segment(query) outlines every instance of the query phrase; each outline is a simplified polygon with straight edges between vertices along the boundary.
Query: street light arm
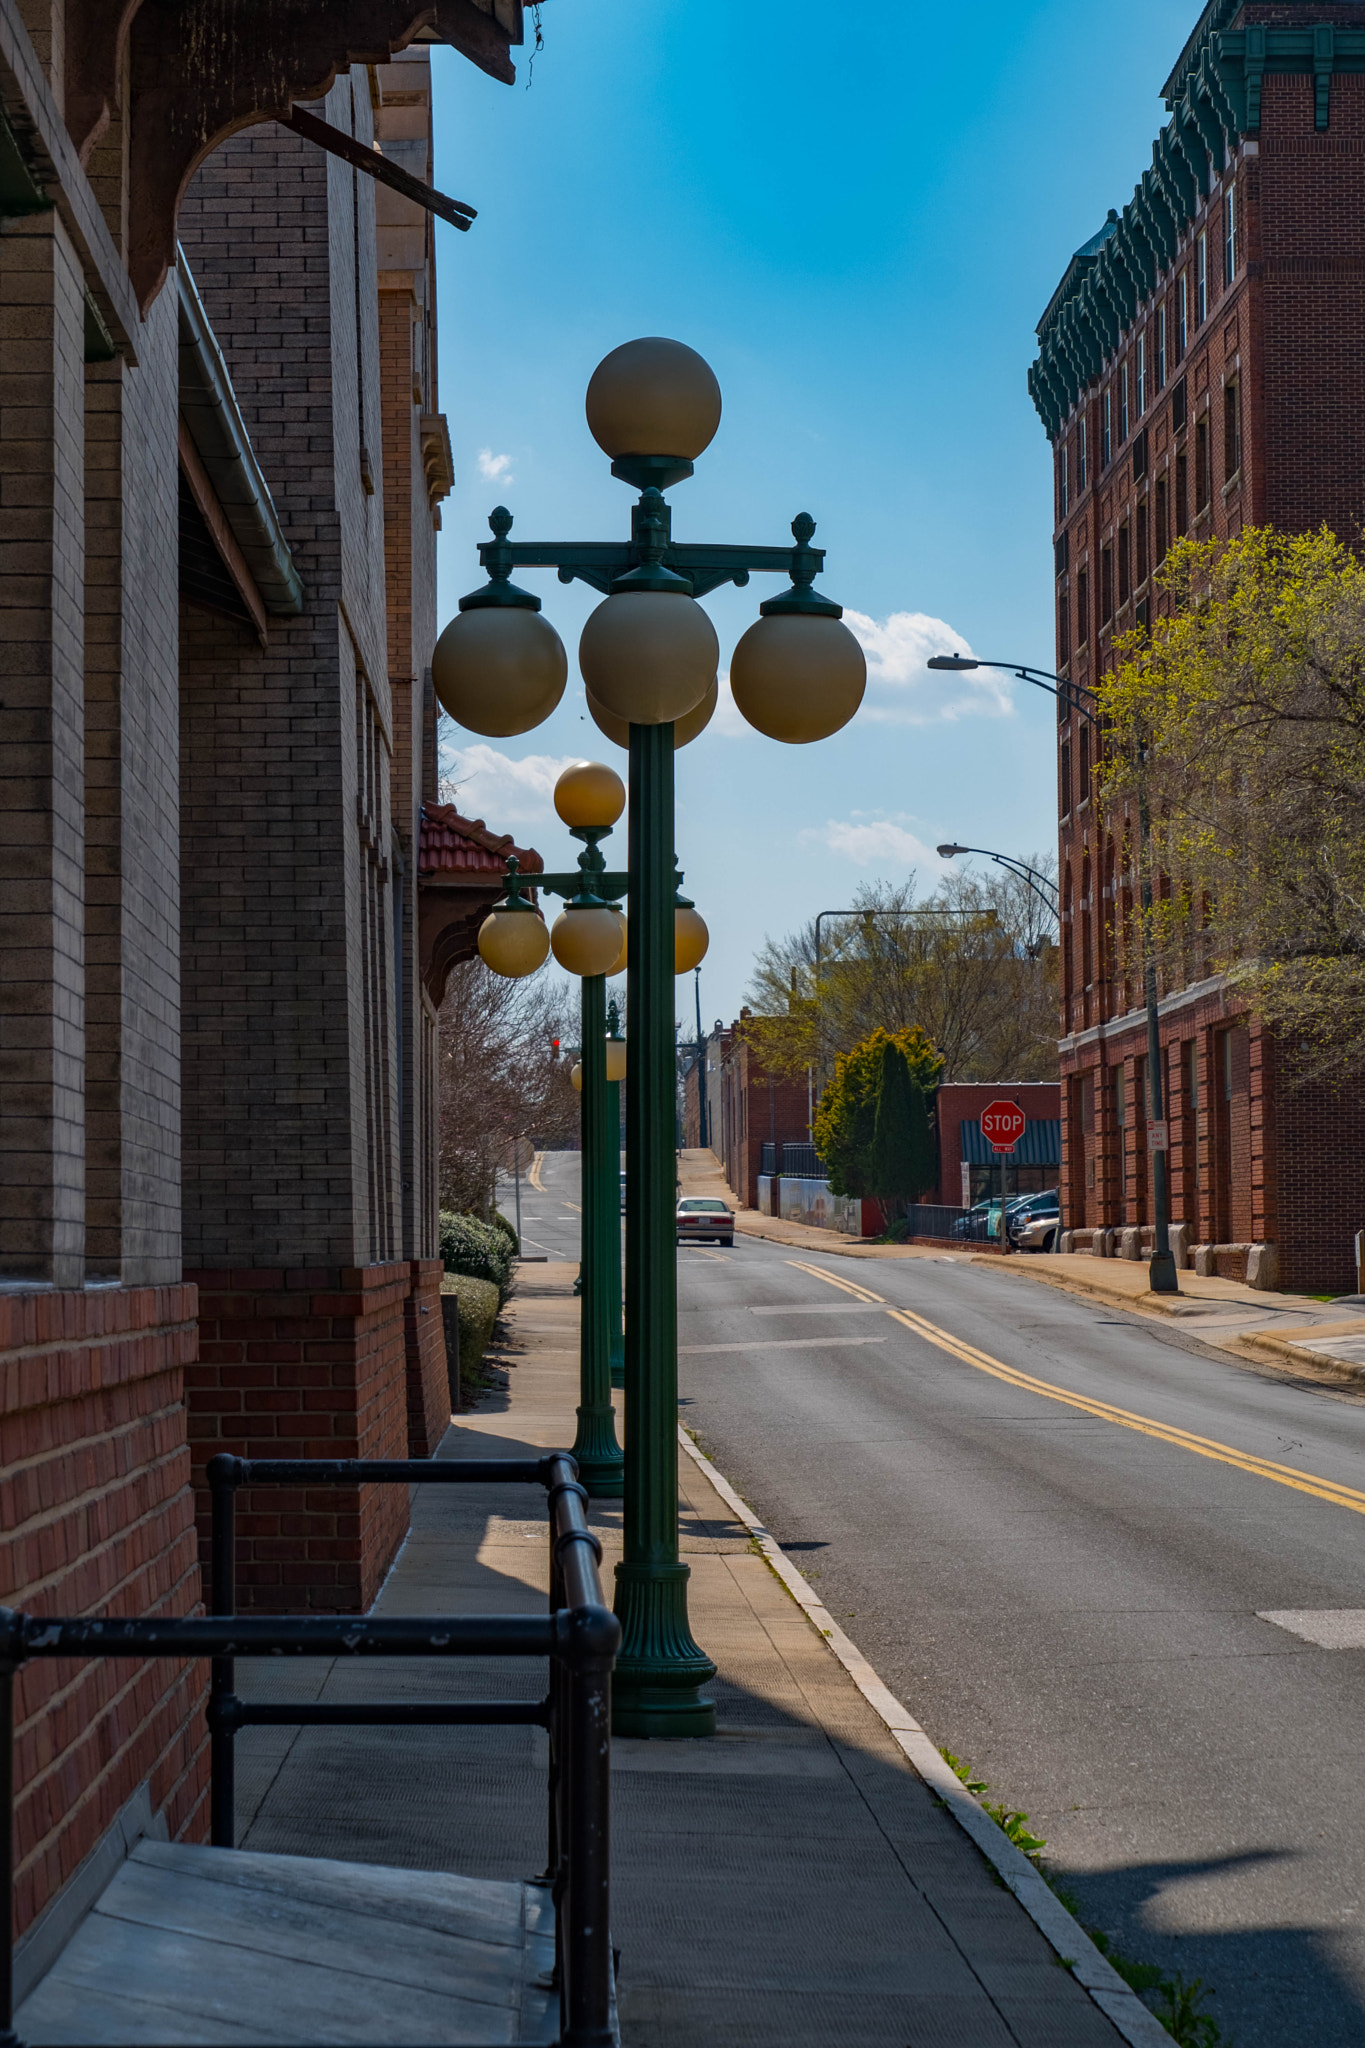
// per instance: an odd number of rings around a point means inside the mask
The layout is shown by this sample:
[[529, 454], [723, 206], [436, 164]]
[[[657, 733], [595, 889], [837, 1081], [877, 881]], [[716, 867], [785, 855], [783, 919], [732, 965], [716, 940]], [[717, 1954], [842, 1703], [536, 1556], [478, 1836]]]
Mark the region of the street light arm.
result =
[[1073, 708], [1094, 726], [1099, 727], [1100, 721], [1094, 709], [1095, 692], [1088, 686], [1029, 665], [956, 655], [931, 657], [925, 666], [937, 672], [964, 673], [983, 667], [1007, 672], [1039, 688]]
[[[951, 852], [955, 854], [973, 854], [986, 858], [1018, 874], [1040, 899], [1053, 917], [1059, 917], [1059, 899], [1047, 878], [1017, 857], [1007, 856], [990, 850], [966, 846], [954, 846]], [[950, 857], [945, 847], [938, 847], [941, 856]]]
[[[1162, 1082], [1157, 979], [1152, 929], [1151, 836], [1146, 778], [1146, 746], [1139, 743], [1138, 758], [1143, 774], [1139, 784], [1140, 876], [1142, 913], [1144, 998], [1147, 1015], [1149, 1115], [1163, 1143], [1151, 1145], [1154, 1249], [1149, 1265], [1149, 1283], [1153, 1292], [1179, 1293], [1179, 1285], [1169, 1241], [1168, 1163]], [[938, 671], [963, 672], [982, 666], [1005, 670], [1069, 703], [1100, 730], [1100, 718], [1082, 696], [1095, 700], [1095, 691], [1028, 665], [989, 661], [959, 655], [931, 657], [927, 666]]]

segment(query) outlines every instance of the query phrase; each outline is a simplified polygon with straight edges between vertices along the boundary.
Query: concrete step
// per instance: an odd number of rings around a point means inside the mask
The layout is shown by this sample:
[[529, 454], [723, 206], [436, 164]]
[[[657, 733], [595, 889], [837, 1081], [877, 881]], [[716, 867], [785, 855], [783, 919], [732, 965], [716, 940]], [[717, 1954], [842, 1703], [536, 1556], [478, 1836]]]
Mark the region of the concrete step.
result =
[[550, 2044], [558, 2038], [558, 1994], [545, 1988], [554, 1962], [553, 1909], [545, 1887], [316, 1858], [143, 1841], [137, 1845], [16, 2016], [16, 2030], [25, 2044], [143, 2048], [143, 2044], [346, 2044], [346, 2048], [501, 2048], [501, 2044]]

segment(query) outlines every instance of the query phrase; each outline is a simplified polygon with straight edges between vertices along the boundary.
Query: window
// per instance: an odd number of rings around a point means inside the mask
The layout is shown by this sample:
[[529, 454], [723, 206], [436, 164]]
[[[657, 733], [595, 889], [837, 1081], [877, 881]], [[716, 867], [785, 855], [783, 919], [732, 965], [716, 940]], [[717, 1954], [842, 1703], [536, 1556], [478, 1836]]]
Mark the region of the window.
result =
[[1060, 750], [1059, 787], [1059, 815], [1066, 818], [1071, 812], [1071, 749], [1069, 740], [1063, 740]]
[[1229, 286], [1235, 278], [1237, 269], [1238, 247], [1237, 191], [1234, 184], [1228, 190], [1224, 199], [1224, 280]]
[[1156, 324], [1156, 386], [1158, 390], [1164, 389], [1167, 377], [1167, 305], [1163, 302], [1157, 313]]
[[1113, 1086], [1116, 1126], [1121, 1133], [1124, 1129], [1127, 1122], [1125, 1073], [1123, 1068], [1121, 1064], [1113, 1069]]
[[[1090, 794], [1090, 725], [1083, 722], [1080, 732], [1080, 767], [1078, 797], [1081, 803], [1087, 802]], [[1089, 868], [1087, 859], [1083, 864], [1083, 911], [1088, 903], [1088, 882]]]
[[1232, 1033], [1230, 1029], [1221, 1034], [1223, 1059], [1223, 1093], [1225, 1101], [1231, 1101], [1233, 1094], [1233, 1054]]
[[1187, 1133], [1188, 1155], [1192, 1161], [1194, 1185], [1197, 1189], [1200, 1184], [1200, 1166], [1198, 1136], [1199, 1080], [1198, 1040], [1190, 1040], [1186, 1046]]
[[1147, 581], [1150, 568], [1148, 541], [1149, 537], [1147, 500], [1142, 500], [1136, 508], [1134, 517], [1135, 535], [1135, 582], [1139, 587]]
[[1127, 441], [1130, 428], [1129, 381], [1129, 363], [1126, 358], [1120, 371], [1120, 423], [1119, 444], [1123, 445]]
[[1202, 324], [1208, 313], [1208, 299], [1207, 232], [1201, 232], [1198, 238], [1196, 248], [1196, 325]]
[[1188, 522], [1188, 465], [1186, 452], [1182, 450], [1177, 456], [1175, 466], [1175, 489], [1174, 530], [1176, 538], [1186, 534]]
[[1145, 331], [1138, 336], [1136, 346], [1136, 395], [1137, 411], [1140, 418], [1145, 413], [1148, 401], [1147, 378], [1147, 346]]
[[1158, 566], [1165, 558], [1169, 543], [1168, 480], [1165, 474], [1156, 483], [1154, 516], [1155, 520], [1155, 559]]
[[1059, 667], [1065, 667], [1070, 658], [1070, 603], [1069, 594], [1064, 588], [1058, 600], [1058, 651]]
[[1118, 603], [1120, 607], [1127, 603], [1131, 594], [1131, 537], [1129, 524], [1125, 522], [1119, 529], [1117, 545], [1118, 561]]
[[1112, 457], [1112, 387], [1106, 387], [1102, 397], [1102, 428], [1101, 473], [1108, 468]]
[[1076, 638], [1078, 647], [1085, 647], [1088, 640], [1088, 614], [1089, 608], [1088, 567], [1081, 567], [1077, 574]]
[[1058, 458], [1057, 488], [1060, 519], [1064, 520], [1068, 514], [1069, 508], [1068, 447], [1063, 441]]
[[1101, 555], [1100, 621], [1103, 626], [1112, 616], [1114, 606], [1113, 559], [1113, 544], [1107, 544], [1102, 547]]
[[1177, 360], [1182, 360], [1185, 354], [1188, 340], [1189, 325], [1188, 316], [1188, 271], [1182, 271], [1178, 280], [1177, 301]]
[[1230, 482], [1239, 471], [1241, 462], [1239, 400], [1239, 387], [1235, 379], [1224, 385], [1223, 402], [1224, 457], [1224, 483]]
[[1077, 490], [1085, 490], [1087, 483], [1088, 456], [1087, 420], [1084, 412], [1079, 420], [1077, 430]]
[[1187, 421], [1187, 379], [1183, 376], [1173, 389], [1171, 404], [1171, 424], [1173, 432], [1178, 433], [1185, 428]]
[[1210, 428], [1209, 414], [1205, 413], [1197, 422], [1195, 432], [1195, 508], [1197, 514], [1207, 508], [1211, 497]]

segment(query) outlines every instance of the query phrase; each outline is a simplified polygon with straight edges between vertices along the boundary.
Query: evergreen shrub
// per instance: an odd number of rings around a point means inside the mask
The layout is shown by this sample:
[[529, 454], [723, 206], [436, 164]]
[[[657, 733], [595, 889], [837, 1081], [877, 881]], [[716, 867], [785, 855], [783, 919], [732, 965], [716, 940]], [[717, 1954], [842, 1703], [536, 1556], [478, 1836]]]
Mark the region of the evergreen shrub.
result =
[[512, 1265], [515, 1254], [514, 1241], [506, 1232], [471, 1215], [442, 1212], [440, 1218], [439, 1245], [441, 1259], [446, 1272], [488, 1282], [496, 1288], [500, 1306], [510, 1294]]

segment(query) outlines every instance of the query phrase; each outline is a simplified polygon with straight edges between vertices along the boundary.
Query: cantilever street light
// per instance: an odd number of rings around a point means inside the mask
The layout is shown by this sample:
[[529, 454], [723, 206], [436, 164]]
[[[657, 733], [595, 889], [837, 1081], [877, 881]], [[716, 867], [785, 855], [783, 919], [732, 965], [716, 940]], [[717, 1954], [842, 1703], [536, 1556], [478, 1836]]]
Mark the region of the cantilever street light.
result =
[[699, 1691], [716, 1669], [691, 1635], [677, 1517], [677, 1314], [675, 1188], [675, 971], [688, 971], [701, 957], [695, 928], [690, 956], [675, 923], [673, 753], [717, 686], [719, 642], [698, 599], [727, 582], [745, 586], [752, 572], [788, 574], [791, 588], [766, 602], [734, 650], [729, 677], [736, 707], [761, 733], [789, 743], [808, 743], [834, 734], [854, 715], [865, 689], [866, 662], [837, 605], [813, 588], [825, 556], [811, 545], [815, 524], [805, 513], [793, 520], [791, 548], [675, 544], [665, 491], [688, 477], [719, 426], [722, 396], [703, 358], [677, 342], [654, 338], [628, 343], [599, 363], [587, 391], [587, 424], [617, 477], [639, 490], [628, 541], [513, 544], [511, 514], [497, 507], [479, 554], [490, 581], [461, 600], [433, 655], [433, 682], [443, 707], [466, 728], [492, 738], [528, 731], [549, 716], [564, 693], [568, 657], [535, 598], [509, 581], [515, 566], [554, 566], [563, 582], [582, 580], [604, 595], [580, 636], [579, 663], [594, 720], [629, 746], [628, 975], [630, 1054], [627, 1071], [626, 1409], [624, 1555], [616, 1570], [616, 1611], [624, 1631], [613, 1679], [613, 1723], [617, 1734], [694, 1736], [714, 1733], [715, 1707]]
[[951, 843], [938, 845], [936, 851], [940, 858], [949, 859], [964, 855], [975, 855], [987, 858], [1023, 879], [1052, 917], [1059, 917], [1059, 904], [1055, 888], [1047, 877], [1018, 858], [990, 850]]
[[[1156, 968], [1151, 932], [1152, 904], [1150, 819], [1144, 780], [1139, 786], [1140, 894], [1143, 917], [1144, 991], [1147, 1027], [1148, 1127], [1165, 1139], [1164, 1083], [1162, 1072]], [[948, 672], [966, 672], [981, 667], [1004, 670], [1040, 688], [1082, 715], [1100, 736], [1104, 730], [1094, 707], [1096, 694], [1089, 687], [1027, 665], [954, 655], [931, 657], [928, 668]], [[1179, 1293], [1179, 1285], [1169, 1237], [1168, 1152], [1166, 1143], [1151, 1146], [1154, 1231], [1154, 1249], [1149, 1264], [1149, 1289], [1155, 1293]]]

